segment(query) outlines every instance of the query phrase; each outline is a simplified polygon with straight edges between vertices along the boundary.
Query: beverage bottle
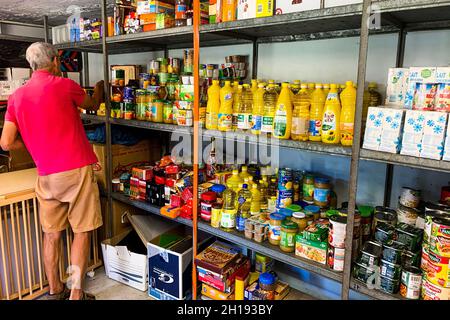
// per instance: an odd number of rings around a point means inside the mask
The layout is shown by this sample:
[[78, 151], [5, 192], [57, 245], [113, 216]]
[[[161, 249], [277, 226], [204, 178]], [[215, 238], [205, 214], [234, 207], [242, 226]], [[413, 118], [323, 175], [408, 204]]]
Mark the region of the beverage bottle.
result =
[[220, 90], [220, 106], [218, 118], [218, 129], [221, 131], [230, 131], [232, 128], [233, 101], [233, 89], [231, 88], [230, 81], [225, 81], [225, 85]]
[[232, 121], [232, 129], [233, 131], [237, 130], [238, 121], [238, 117], [241, 101], [243, 86], [241, 85], [236, 85], [236, 80], [233, 88], [234, 88], [233, 108]]
[[231, 231], [235, 229], [236, 223], [236, 213], [237, 211], [235, 206], [236, 202], [236, 194], [231, 185], [227, 183], [227, 189], [223, 193], [223, 204], [222, 208], [220, 225], [222, 229], [226, 231]]
[[312, 94], [315, 89], [315, 83], [308, 83], [308, 91], [310, 95]]
[[253, 107], [251, 121], [252, 126], [251, 130], [252, 134], [254, 134], [258, 135], [261, 133], [262, 121], [264, 110], [264, 95], [266, 91], [265, 92], [264, 84], [260, 82], [256, 91], [253, 95]]
[[274, 120], [273, 127], [273, 137], [281, 139], [289, 139], [291, 131], [292, 119], [292, 103], [290, 97], [290, 90], [287, 83], [282, 83], [282, 90], [278, 98], [276, 107]]
[[328, 95], [330, 89], [330, 85], [328, 84], [323, 84], [323, 90], [325, 97]]
[[220, 106], [220, 92], [221, 88], [220, 88], [218, 80], [213, 80], [211, 85], [208, 89], [208, 96], [206, 112], [206, 128], [210, 130], [218, 130], [218, 117]]
[[267, 181], [267, 177], [264, 176], [259, 182], [260, 190], [260, 203], [261, 211], [266, 211], [268, 207], [267, 205], [268, 187]]
[[250, 211], [252, 200], [252, 194], [248, 188], [248, 185], [244, 183], [242, 186], [242, 189], [238, 192], [235, 206], [237, 210], [237, 214], [236, 229], [239, 231], [244, 231], [245, 229], [245, 221], [250, 215]]
[[217, 163], [215, 149], [215, 138], [212, 138], [211, 141], [211, 149], [209, 153], [208, 157], [206, 161], [206, 175], [208, 179], [213, 179], [215, 175], [216, 171], [216, 165]]
[[356, 103], [356, 90], [354, 86], [352, 81], [346, 81], [346, 88], [342, 92], [340, 96], [341, 98], [342, 107], [340, 119], [340, 123], [341, 143], [344, 146], [351, 146], [353, 142], [354, 126], [355, 113]]
[[272, 134], [273, 132], [273, 122], [275, 114], [276, 104], [278, 99], [278, 95], [275, 89], [275, 85], [268, 85], [267, 90], [264, 94], [264, 111], [262, 121], [261, 133]]
[[310, 116], [309, 133], [309, 141], [321, 141], [322, 126], [323, 110], [326, 99], [326, 97], [323, 92], [320, 84], [318, 84], [315, 89], [311, 96]]
[[250, 214], [252, 215], [256, 215], [260, 214], [261, 210], [261, 193], [259, 189], [258, 191], [258, 186], [256, 183], [252, 185], [251, 193], [252, 197], [250, 209]]
[[304, 92], [300, 91], [298, 94], [294, 95], [293, 104], [294, 109], [293, 110], [292, 120], [291, 137], [293, 140], [304, 141], [308, 141], [309, 133], [310, 104], [309, 96], [306, 90]]
[[237, 128], [240, 130], [250, 130], [252, 126], [251, 126], [253, 107], [253, 95], [250, 87], [248, 84], [244, 84], [243, 87], [240, 99], [237, 121]]
[[338, 93], [337, 89], [337, 85], [333, 84], [330, 87], [330, 91], [327, 98], [324, 109], [322, 124], [322, 142], [329, 144], [338, 144], [340, 141], [340, 119], [341, 107]]
[[239, 171], [235, 169], [235, 170], [232, 171], [232, 175], [227, 181], [227, 185], [231, 185], [231, 187], [236, 193], [240, 188], [240, 186], [239, 185], [243, 183], [244, 180], [239, 176]]
[[274, 87], [275, 87], [275, 91], [276, 91], [279, 96], [281, 92], [281, 88], [279, 84], [275, 84]]
[[258, 88], [258, 80], [256, 79], [252, 79], [251, 82], [251, 88], [252, 94], [255, 94]]

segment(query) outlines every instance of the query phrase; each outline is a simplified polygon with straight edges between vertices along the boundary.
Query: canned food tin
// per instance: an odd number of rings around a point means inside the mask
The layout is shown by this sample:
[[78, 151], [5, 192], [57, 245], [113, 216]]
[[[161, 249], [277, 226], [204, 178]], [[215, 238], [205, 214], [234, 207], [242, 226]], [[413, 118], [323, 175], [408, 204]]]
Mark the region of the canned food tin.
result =
[[412, 267], [402, 269], [401, 283], [400, 286], [400, 294], [404, 297], [408, 299], [412, 299], [416, 300], [419, 299], [422, 282], [422, 277], [421, 270], [417, 268]]
[[218, 204], [214, 204], [212, 207], [211, 212], [211, 226], [215, 228], [220, 228], [221, 216], [222, 205]]
[[277, 202], [276, 206], [278, 209], [283, 208], [285, 208], [292, 204], [293, 194], [293, 190], [279, 190], [278, 193]]
[[345, 249], [340, 248], [336, 248], [331, 245], [329, 245], [327, 251], [327, 263], [330, 268], [335, 271], [343, 271], [344, 265]]
[[329, 244], [333, 246], [334, 247], [341, 248], [345, 248], [346, 227], [347, 225], [347, 217], [345, 216], [341, 216], [335, 215], [330, 217]]
[[278, 189], [279, 191], [288, 190], [293, 190], [293, 173], [292, 169], [288, 168], [280, 168], [278, 174]]
[[384, 276], [380, 276], [380, 289], [385, 292], [392, 294], [394, 294], [398, 292], [399, 291], [400, 279], [392, 279], [388, 277]]
[[421, 195], [421, 191], [406, 187], [403, 187], [402, 190], [399, 201], [401, 205], [402, 205], [409, 208], [416, 208], [419, 206]]
[[405, 249], [404, 245], [395, 241], [390, 241], [387, 243], [383, 244], [383, 259], [391, 263], [397, 264], [401, 264], [402, 260], [402, 254]]
[[432, 283], [443, 287], [450, 288], [450, 258], [443, 257], [435, 254], [431, 252], [424, 248], [422, 252], [422, 261], [421, 265], [422, 269], [428, 280]]
[[382, 222], [395, 226], [395, 225], [397, 221], [397, 215], [396, 211], [389, 208], [383, 207], [376, 207], [373, 221], [372, 230], [373, 234], [375, 232], [377, 224], [380, 222]]
[[399, 223], [396, 228], [396, 240], [401, 243], [405, 244], [406, 248], [409, 250], [414, 252], [417, 251], [420, 246], [421, 241], [423, 236], [423, 230], [421, 230], [404, 223]]
[[420, 263], [420, 259], [421, 255], [420, 251], [418, 252], [413, 252], [406, 250], [402, 252], [402, 263], [401, 261], [402, 267], [409, 267], [413, 266], [414, 267], [418, 267]]
[[444, 288], [433, 284], [425, 277], [423, 277], [422, 280], [421, 299], [426, 300], [450, 300], [450, 289], [448, 288]]
[[[364, 265], [360, 263], [356, 263], [353, 270], [353, 276], [354, 278], [363, 282], [367, 284], [369, 283], [369, 278], [375, 273], [375, 269], [371, 267], [364, 266]], [[374, 282], [373, 280], [372, 283]]]
[[425, 214], [425, 221], [423, 239], [424, 243], [429, 243], [432, 232], [433, 219], [440, 218], [445, 220], [450, 221], [450, 215], [447, 219], [447, 217], [443, 212], [437, 211], [426, 211]]
[[365, 266], [371, 267], [379, 264], [381, 253], [382, 255], [382, 245], [376, 242], [372, 241], [369, 241], [365, 243], [361, 252], [360, 258], [358, 260], [359, 263]]
[[386, 243], [393, 240], [394, 238], [395, 232], [395, 228], [391, 225], [383, 222], [379, 222], [381, 223], [378, 223], [376, 229], [375, 228], [374, 238], [375, 240], [381, 243]]
[[397, 219], [399, 223], [405, 223], [414, 226], [416, 225], [416, 221], [418, 217], [419, 213], [418, 210], [404, 206], [400, 203], [399, 204], [399, 205], [396, 212], [397, 212]]
[[448, 215], [450, 218], [450, 206], [438, 203], [426, 202], [424, 206], [425, 212], [432, 211], [437, 211], [443, 214], [444, 215]]
[[389, 277], [390, 278], [396, 280], [400, 279], [401, 275], [401, 265], [392, 263], [382, 259], [381, 262], [381, 267], [380, 274], [383, 276]]

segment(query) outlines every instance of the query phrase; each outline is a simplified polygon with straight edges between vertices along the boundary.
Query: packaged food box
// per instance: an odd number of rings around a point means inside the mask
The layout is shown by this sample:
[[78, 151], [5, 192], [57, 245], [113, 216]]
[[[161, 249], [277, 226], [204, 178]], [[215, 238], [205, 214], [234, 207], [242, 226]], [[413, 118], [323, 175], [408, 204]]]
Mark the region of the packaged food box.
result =
[[402, 106], [404, 105], [408, 87], [409, 68], [390, 68], [388, 74], [388, 80], [386, 94], [386, 105]]
[[216, 241], [199, 254], [197, 256], [195, 259], [196, 265], [219, 274], [222, 274], [227, 267], [238, 259], [239, 257], [240, 250], [234, 247], [228, 245], [222, 242]]
[[282, 300], [288, 295], [290, 291], [290, 287], [288, 283], [278, 280], [276, 284], [275, 293], [275, 300]]
[[328, 243], [326, 242], [320, 242], [308, 240], [303, 238], [301, 234], [296, 234], [296, 246], [295, 255], [311, 260], [315, 261], [322, 264], [326, 264], [327, 259], [327, 255]]
[[444, 149], [443, 160], [448, 161], [450, 161], [450, 125], [447, 125], [446, 136], [444, 145]]
[[153, 166], [147, 166], [143, 167], [138, 167], [132, 168], [132, 176], [137, 178], [143, 180], [147, 181], [152, 179], [153, 177]]
[[256, 17], [256, 4], [257, 0], [238, 0], [237, 11], [237, 19], [240, 20], [254, 18]]
[[[434, 67], [413, 67], [409, 69], [408, 88], [405, 100], [405, 106], [407, 109], [424, 110], [433, 110], [434, 106], [434, 101], [436, 86], [429, 86], [429, 84], [436, 84], [436, 73], [437, 69]], [[432, 95], [433, 99], [429, 99]]]
[[141, 14], [139, 17], [140, 25], [154, 24], [156, 23], [156, 19], [157, 15], [156, 13], [147, 13], [145, 14]]
[[214, 300], [234, 300], [234, 294], [233, 292], [229, 293], [225, 293], [218, 290], [204, 283], [202, 285], [201, 293], [206, 296]]
[[425, 112], [424, 115], [425, 119], [424, 124], [423, 138], [422, 139], [420, 157], [438, 160], [441, 160], [444, 152], [445, 135], [448, 115], [447, 113], [437, 112]]
[[365, 133], [364, 137], [363, 148], [366, 149], [378, 151], [381, 142], [381, 138], [383, 127], [384, 112], [385, 108], [375, 107], [369, 107], [367, 117]]
[[319, 242], [324, 241], [326, 238], [327, 240], [329, 228], [327, 224], [319, 222], [318, 223], [317, 221], [312, 224], [306, 227], [302, 233], [302, 237], [307, 240], [310, 240]]
[[321, 0], [305, 0], [301, 1], [283, 0], [277, 0], [276, 3], [276, 8], [275, 12], [277, 15], [280, 14], [305, 11], [317, 9], [321, 9]]
[[427, 112], [421, 111], [411, 110], [407, 110], [406, 112], [404, 124], [401, 152], [402, 155], [406, 155], [419, 157], [420, 155], [423, 135], [425, 124], [425, 113]]
[[194, 102], [194, 85], [180, 85], [179, 88], [179, 99], [182, 101]]
[[275, 2], [275, 0], [256, 0], [256, 18], [273, 16], [274, 12]]
[[383, 152], [396, 153], [400, 152], [401, 144], [402, 130], [403, 128], [402, 123], [403, 125], [404, 110], [395, 109], [389, 108], [384, 108], [384, 113], [380, 145], [378, 150]]
[[258, 282], [255, 282], [246, 288], [244, 294], [244, 300], [273, 300], [275, 296], [274, 292], [264, 291], [265, 290], [260, 290]]
[[153, 0], [149, 0], [150, 6], [150, 13], [164, 13], [171, 14], [173, 15], [175, 11], [174, 10], [174, 5], [169, 3], [166, 3], [161, 1]]
[[157, 30], [161, 29], [170, 28], [174, 27], [174, 16], [166, 13], [158, 13], [156, 16], [156, 28]]
[[435, 111], [450, 112], [450, 67], [445, 67], [439, 68], [438, 66], [436, 74], [436, 81], [438, 84], [437, 92], [436, 96]]

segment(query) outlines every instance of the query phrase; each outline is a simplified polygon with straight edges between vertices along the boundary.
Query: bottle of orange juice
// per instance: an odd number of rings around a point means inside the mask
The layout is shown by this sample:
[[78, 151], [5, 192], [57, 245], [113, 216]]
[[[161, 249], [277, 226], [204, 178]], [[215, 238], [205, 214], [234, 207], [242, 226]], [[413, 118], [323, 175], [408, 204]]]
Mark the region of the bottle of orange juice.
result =
[[233, 89], [230, 81], [225, 81], [225, 85], [220, 90], [220, 105], [218, 117], [218, 129], [221, 131], [230, 131], [232, 128], [233, 103]]
[[208, 98], [206, 112], [206, 128], [210, 130], [218, 130], [218, 117], [220, 106], [220, 88], [218, 80], [213, 80], [211, 85], [208, 89]]
[[336, 84], [332, 84], [330, 87], [330, 91], [326, 100], [325, 105], [323, 116], [322, 125], [322, 142], [329, 144], [338, 144], [340, 141], [340, 119], [341, 107], [338, 93], [338, 89]]
[[341, 142], [342, 146], [351, 146], [353, 142], [354, 125], [356, 102], [356, 90], [354, 86], [352, 81], [347, 81], [345, 89], [341, 93], [340, 97], [341, 97], [342, 108], [340, 120]]
[[322, 126], [323, 110], [326, 99], [326, 97], [323, 92], [321, 84], [317, 84], [315, 89], [311, 95], [310, 117], [309, 132], [309, 141], [321, 141]]
[[273, 137], [281, 139], [289, 139], [290, 137], [292, 121], [292, 102], [290, 98], [291, 94], [288, 83], [283, 83], [281, 91], [277, 101], [273, 126]]

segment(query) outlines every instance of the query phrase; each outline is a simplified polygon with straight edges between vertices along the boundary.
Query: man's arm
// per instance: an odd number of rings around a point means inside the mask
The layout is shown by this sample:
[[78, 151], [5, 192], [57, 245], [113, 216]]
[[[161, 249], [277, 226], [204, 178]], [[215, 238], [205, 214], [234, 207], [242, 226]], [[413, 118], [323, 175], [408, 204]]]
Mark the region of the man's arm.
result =
[[95, 86], [93, 95], [91, 96], [90, 97], [87, 93], [82, 103], [79, 107], [83, 109], [88, 110], [94, 111], [98, 110], [101, 103], [104, 102], [104, 81], [102, 80], [98, 82], [97, 82]]
[[1, 148], [5, 151], [15, 150], [23, 148], [25, 148], [25, 146], [22, 140], [18, 134], [18, 131], [16, 126], [13, 122], [5, 120], [4, 127], [3, 126], [2, 134], [0, 140], [0, 144]]

